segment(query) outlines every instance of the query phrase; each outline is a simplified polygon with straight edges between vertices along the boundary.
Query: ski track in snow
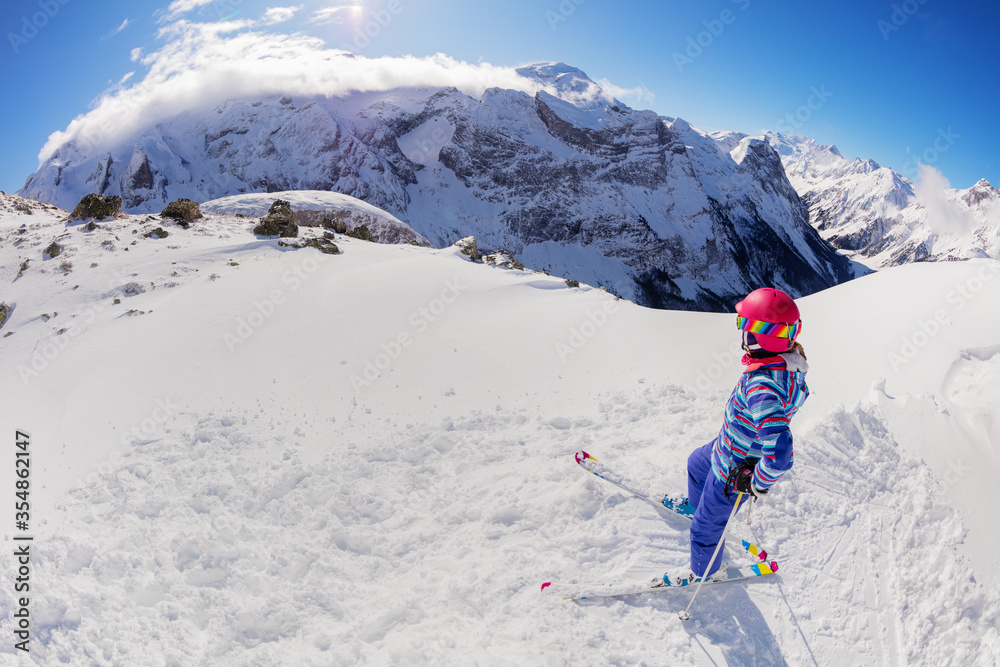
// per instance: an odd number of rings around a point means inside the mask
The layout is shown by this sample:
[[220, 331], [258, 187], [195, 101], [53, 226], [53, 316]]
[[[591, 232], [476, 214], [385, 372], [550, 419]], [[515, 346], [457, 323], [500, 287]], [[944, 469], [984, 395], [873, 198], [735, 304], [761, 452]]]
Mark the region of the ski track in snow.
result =
[[[35, 617], [36, 663], [160, 665], [203, 664], [453, 664], [458, 655], [464, 664], [668, 664], [719, 661], [736, 664], [993, 664], [1000, 650], [998, 597], [973, 581], [955, 547], [963, 528], [924, 465], [903, 455], [872, 403], [836, 411], [797, 437], [797, 470], [754, 511], [753, 534], [783, 565], [774, 579], [707, 589], [696, 602], [695, 620], [683, 625], [674, 615], [689, 601], [688, 593], [575, 603], [541, 596], [539, 583], [568, 576], [600, 580], [640, 570], [653, 575], [687, 557], [685, 522], [658, 519], [650, 507], [579, 471], [570, 457], [581, 446], [651, 489], [672, 490], [684, 482], [683, 462], [691, 448], [710, 436], [723, 396], [666, 385], [604, 396], [602, 413], [589, 418], [543, 417], [526, 409], [493, 411], [381, 433], [350, 428], [321, 460], [307, 460], [289, 430], [295, 415], [178, 414], [164, 435], [106, 463], [66, 499], [61, 529], [37, 536]], [[11, 608], [11, 592], [3, 587], [3, 608]], [[729, 560], [742, 557], [727, 547]]]

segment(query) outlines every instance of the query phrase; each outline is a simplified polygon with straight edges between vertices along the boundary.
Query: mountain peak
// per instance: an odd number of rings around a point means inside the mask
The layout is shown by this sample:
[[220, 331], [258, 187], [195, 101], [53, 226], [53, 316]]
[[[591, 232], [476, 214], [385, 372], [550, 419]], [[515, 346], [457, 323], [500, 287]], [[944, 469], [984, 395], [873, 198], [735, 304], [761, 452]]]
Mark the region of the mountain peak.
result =
[[523, 77], [535, 80], [545, 85], [551, 86], [560, 92], [585, 93], [597, 84], [582, 70], [562, 62], [539, 62], [515, 69], [517, 73]]
[[984, 200], [991, 201], [1000, 197], [1000, 192], [995, 188], [985, 179], [980, 179], [975, 185], [968, 189], [962, 199], [971, 207], [979, 206]]
[[828, 145], [821, 145], [820, 148], [829, 152], [839, 157], [844, 157], [835, 145], [830, 144]]
[[609, 104], [624, 108], [628, 108], [604, 90], [601, 85], [594, 81], [582, 70], [562, 62], [542, 62], [520, 67], [516, 71], [519, 75], [543, 85], [544, 92], [583, 109], [602, 109]]
[[869, 173], [881, 169], [881, 166], [875, 161], [869, 158], [859, 158], [854, 160], [852, 164], [859, 173]]

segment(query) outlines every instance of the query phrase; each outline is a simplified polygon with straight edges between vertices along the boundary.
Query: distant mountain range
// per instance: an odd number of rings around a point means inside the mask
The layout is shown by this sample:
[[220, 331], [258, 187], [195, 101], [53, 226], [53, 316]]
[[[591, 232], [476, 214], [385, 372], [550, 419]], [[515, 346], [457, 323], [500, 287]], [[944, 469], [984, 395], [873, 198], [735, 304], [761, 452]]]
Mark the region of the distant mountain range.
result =
[[[582, 71], [561, 63], [542, 63], [518, 69], [518, 73], [546, 87], [535, 95], [494, 87], [476, 98], [453, 88], [409, 89], [306, 99], [283, 97], [229, 102], [213, 109], [190, 110], [95, 153], [85, 153], [72, 141], [63, 145], [28, 180], [20, 195], [70, 208], [86, 193], [120, 194], [129, 212], [157, 212], [178, 196], [201, 202], [237, 194], [300, 190], [324, 190], [351, 195], [387, 212], [439, 247], [474, 234], [483, 250], [506, 248], [528, 266], [596, 285], [645, 305], [662, 308], [729, 310], [739, 297], [758, 286], [773, 284], [797, 296], [821, 290], [869, 270], [834, 249], [853, 251], [871, 265], [996, 251], [996, 224], [983, 243], [923, 234], [931, 223], [916, 206], [913, 183], [868, 161], [846, 161], [834, 148], [778, 135], [754, 138], [733, 133], [703, 133], [682, 120], [631, 109], [606, 95]], [[956, 199], [988, 228], [998, 192], [983, 182]]]
[[[947, 189], [932, 177], [919, 184], [869, 159], [846, 160], [834, 146], [820, 145], [812, 139], [790, 137], [769, 133], [765, 137], [780, 155], [788, 178], [809, 208], [811, 224], [838, 249], [856, 252], [855, 257], [876, 268], [916, 261], [967, 259], [977, 257], [1000, 258], [1000, 192], [984, 179], [967, 189]], [[743, 134], [715, 133], [714, 137], [733, 146], [743, 139]]]

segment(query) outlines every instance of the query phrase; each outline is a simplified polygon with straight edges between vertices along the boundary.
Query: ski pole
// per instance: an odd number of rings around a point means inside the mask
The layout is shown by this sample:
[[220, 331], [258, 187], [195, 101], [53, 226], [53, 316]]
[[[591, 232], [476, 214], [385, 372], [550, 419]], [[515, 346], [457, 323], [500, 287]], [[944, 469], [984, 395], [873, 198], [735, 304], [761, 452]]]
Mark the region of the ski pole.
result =
[[702, 586], [707, 578], [713, 564], [725, 540], [725, 536], [734, 517], [739, 507], [744, 492], [740, 492], [735, 503], [732, 511], [713, 554], [701, 577], [697, 588], [686, 609], [678, 613], [680, 620], [685, 621], [690, 619], [689, 611]]

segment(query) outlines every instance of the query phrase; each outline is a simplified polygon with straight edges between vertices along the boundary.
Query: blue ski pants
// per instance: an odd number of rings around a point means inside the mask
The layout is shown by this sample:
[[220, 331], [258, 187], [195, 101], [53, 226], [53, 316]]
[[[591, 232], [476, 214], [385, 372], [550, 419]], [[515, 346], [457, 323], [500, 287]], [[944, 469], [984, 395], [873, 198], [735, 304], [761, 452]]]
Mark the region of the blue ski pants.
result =
[[[692, 571], [699, 576], [709, 575], [718, 570], [723, 559], [724, 545], [720, 550], [709, 572], [704, 572], [719, 542], [723, 538], [724, 530], [737, 497], [738, 492], [731, 492], [729, 500], [724, 497], [724, 483], [719, 481], [712, 472], [711, 459], [714, 442], [710, 442], [694, 451], [688, 458], [688, 500], [696, 508], [692, 523], [690, 535]], [[741, 504], [747, 499], [745, 495]]]

